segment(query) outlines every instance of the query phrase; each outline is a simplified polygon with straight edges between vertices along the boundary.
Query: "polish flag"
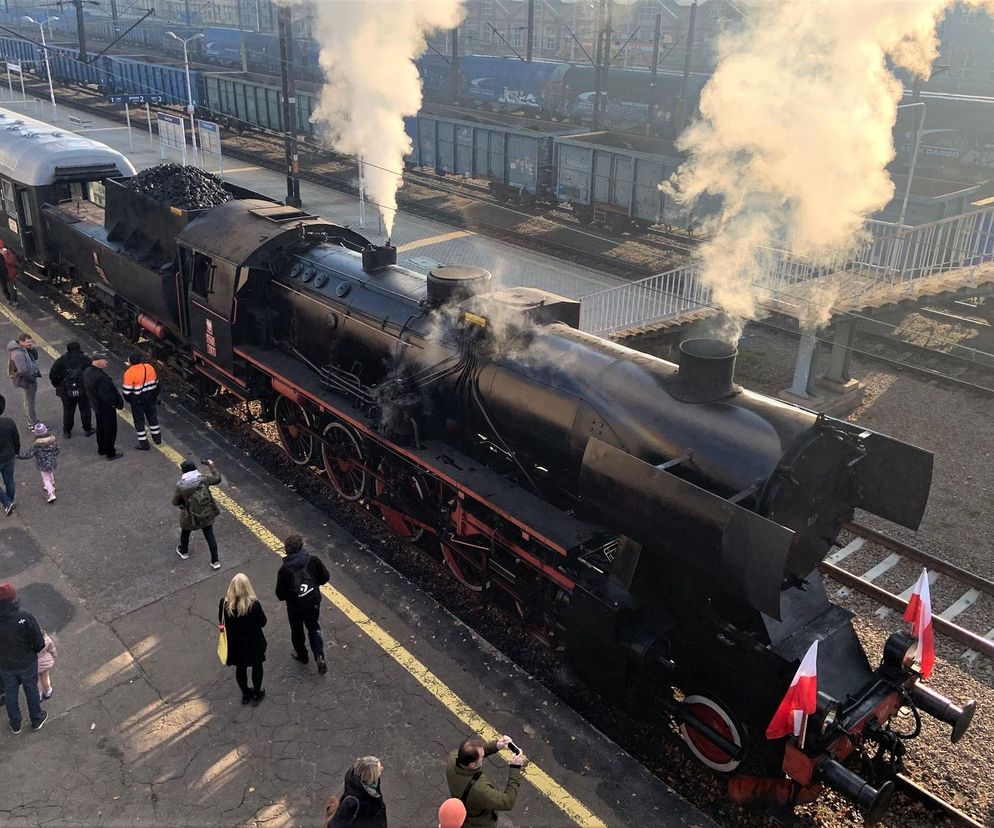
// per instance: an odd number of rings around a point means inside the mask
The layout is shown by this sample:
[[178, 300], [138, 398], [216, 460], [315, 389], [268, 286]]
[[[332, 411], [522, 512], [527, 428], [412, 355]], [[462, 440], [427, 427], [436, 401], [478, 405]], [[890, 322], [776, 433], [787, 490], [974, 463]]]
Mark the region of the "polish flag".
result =
[[918, 639], [915, 660], [920, 663], [920, 671], [922, 678], [928, 678], [931, 674], [935, 661], [933, 631], [929, 585], [927, 570], [923, 569], [922, 573], [915, 587], [903, 617], [905, 621], [911, 622], [913, 635]]
[[805, 655], [786, 694], [774, 715], [766, 731], [766, 739], [776, 739], [792, 733], [797, 737], [801, 734], [806, 716], [816, 711], [817, 699], [817, 640], [815, 640]]

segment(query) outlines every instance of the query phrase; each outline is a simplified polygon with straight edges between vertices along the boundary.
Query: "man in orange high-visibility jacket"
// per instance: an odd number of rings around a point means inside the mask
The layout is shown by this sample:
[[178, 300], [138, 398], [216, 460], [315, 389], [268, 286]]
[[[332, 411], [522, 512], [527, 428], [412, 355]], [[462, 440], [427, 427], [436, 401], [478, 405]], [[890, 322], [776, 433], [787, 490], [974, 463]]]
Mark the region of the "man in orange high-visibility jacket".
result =
[[[153, 365], [143, 361], [142, 355], [138, 352], [133, 352], [129, 358], [129, 366], [124, 373], [122, 392], [124, 398], [130, 405], [138, 440], [136, 449], [147, 451], [151, 449], [148, 440], [149, 433], [154, 444], [161, 444], [162, 440], [157, 412], [158, 394], [159, 389], [157, 374]], [[148, 425], [146, 432], [146, 421]]]

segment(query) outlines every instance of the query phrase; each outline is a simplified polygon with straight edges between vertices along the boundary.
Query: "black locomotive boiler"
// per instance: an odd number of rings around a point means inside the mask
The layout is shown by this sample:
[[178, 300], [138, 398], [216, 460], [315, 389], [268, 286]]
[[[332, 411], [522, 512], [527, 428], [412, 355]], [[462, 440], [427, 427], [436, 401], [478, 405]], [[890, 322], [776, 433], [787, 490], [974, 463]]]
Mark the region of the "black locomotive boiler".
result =
[[[766, 779], [751, 788], [801, 800], [830, 785], [855, 801], [871, 820], [885, 809], [893, 787], [884, 774], [902, 767], [906, 735], [890, 726], [899, 708], [910, 707], [951, 724], [954, 742], [968, 729], [975, 705], [958, 706], [922, 685], [910, 656], [916, 643], [905, 630], [894, 632], [874, 667], [855, 635], [850, 614], [829, 600], [816, 567], [857, 507], [911, 528], [918, 526], [931, 486], [932, 454], [895, 439], [742, 389], [733, 382], [734, 348], [709, 340], [685, 341], [678, 366], [579, 331], [579, 303], [535, 289], [492, 290], [486, 270], [442, 266], [426, 277], [396, 265], [396, 251], [290, 207], [259, 199], [237, 199], [195, 215], [185, 215], [109, 181], [103, 227], [53, 208], [45, 214], [63, 255], [51, 268], [86, 283], [90, 304], [152, 337], [161, 353], [182, 362], [200, 383], [264, 405], [294, 463], [321, 463], [341, 498], [363, 503], [399, 535], [436, 550], [464, 586], [503, 599], [538, 637], [562, 649], [578, 674], [605, 694], [667, 712], [678, 721], [687, 746], [702, 762], [721, 772], [738, 771], [749, 757]], [[792, 738], [766, 743], [762, 732], [812, 641], [819, 640], [819, 707], [802, 748]], [[859, 776], [852, 760], [872, 758], [879, 777]]]

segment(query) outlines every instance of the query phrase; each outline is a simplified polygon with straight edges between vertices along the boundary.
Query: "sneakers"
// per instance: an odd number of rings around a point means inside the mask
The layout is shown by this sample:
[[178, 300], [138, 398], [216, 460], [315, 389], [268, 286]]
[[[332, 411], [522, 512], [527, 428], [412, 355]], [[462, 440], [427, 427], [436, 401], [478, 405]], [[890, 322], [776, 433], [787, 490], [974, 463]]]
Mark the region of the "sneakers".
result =
[[306, 654], [302, 656], [294, 652], [291, 657], [296, 661], [302, 664], [309, 664], [309, 659]]
[[14, 511], [15, 505], [14, 501], [11, 501], [4, 509], [5, 514], [8, 516]]
[[17, 735], [21, 733], [21, 726], [19, 725], [16, 726], [12, 723], [8, 721], [9, 728], [14, 735]]
[[217, 561], [211, 561], [210, 566], [211, 568], [215, 570], [219, 570], [221, 568], [221, 564], [219, 560]]
[[95, 434], [95, 430], [91, 428], [87, 429], [84, 429], [83, 433], [85, 434], [83, 435], [89, 437], [94, 435]]
[[54, 688], [53, 688], [41, 694], [42, 699], [47, 700], [51, 698], [53, 696], [54, 692]]
[[266, 694], [265, 689], [261, 689], [254, 697], [252, 700], [252, 706], [258, 706], [261, 701], [265, 698]]
[[319, 674], [326, 674], [328, 669], [325, 658], [323, 655], [316, 657], [317, 669]]
[[106, 460], [111, 461], [121, 458], [124, 455], [120, 452], [116, 452], [116, 451], [112, 454], [106, 455]]
[[54, 491], [50, 493], [49, 493], [47, 497], [47, 503], [51, 503], [55, 502], [57, 498], [55, 493]]
[[186, 560], [189, 558], [189, 554], [183, 551], [180, 546], [176, 546], [176, 553], [181, 559]]
[[39, 731], [43, 726], [49, 716], [48, 713], [43, 711], [41, 719], [37, 722], [32, 722], [31, 727], [32, 731]]

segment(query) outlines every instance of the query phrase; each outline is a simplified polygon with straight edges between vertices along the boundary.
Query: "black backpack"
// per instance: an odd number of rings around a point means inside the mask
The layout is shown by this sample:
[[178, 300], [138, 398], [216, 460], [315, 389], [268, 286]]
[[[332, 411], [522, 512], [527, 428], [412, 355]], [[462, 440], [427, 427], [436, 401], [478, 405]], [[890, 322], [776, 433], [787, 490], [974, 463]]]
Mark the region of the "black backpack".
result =
[[83, 372], [82, 368], [75, 367], [69, 369], [63, 384], [64, 396], [70, 399], [79, 399], [83, 394], [83, 381], [82, 376]]
[[309, 569], [310, 557], [303, 567], [291, 569], [290, 573], [292, 593], [292, 600], [302, 603], [308, 603], [318, 600], [320, 596], [317, 585]]

